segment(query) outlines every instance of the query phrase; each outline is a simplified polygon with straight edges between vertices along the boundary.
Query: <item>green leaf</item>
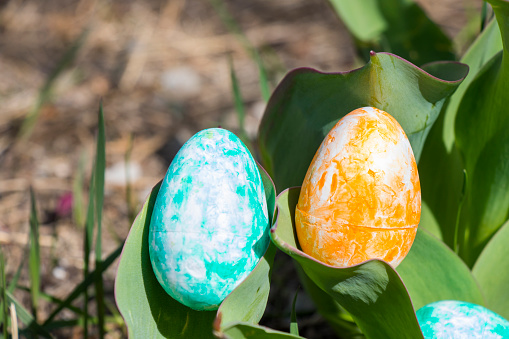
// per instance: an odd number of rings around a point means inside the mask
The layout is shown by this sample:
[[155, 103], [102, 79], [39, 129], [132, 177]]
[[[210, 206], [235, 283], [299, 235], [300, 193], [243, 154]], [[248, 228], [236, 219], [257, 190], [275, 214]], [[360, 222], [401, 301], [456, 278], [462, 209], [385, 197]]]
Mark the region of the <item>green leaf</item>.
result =
[[493, 311], [509, 320], [509, 260], [509, 220], [495, 235], [486, 246], [477, 260], [472, 271], [478, 282], [483, 292], [486, 299], [486, 306]]
[[413, 305], [416, 310], [430, 303], [441, 300], [461, 300], [481, 305], [485, 304], [481, 291], [470, 270], [458, 256], [446, 245], [425, 231], [419, 229], [410, 251], [405, 258], [396, 269], [404, 283], [412, 300]]
[[468, 265], [472, 266], [484, 247], [490, 239], [508, 218], [509, 214], [509, 129], [509, 117], [507, 113], [509, 85], [509, 62], [506, 45], [509, 41], [509, 2], [500, 0], [490, 0], [489, 2], [493, 7], [501, 33], [504, 49], [487, 62], [479, 72], [466, 91], [461, 101], [455, 121], [455, 129], [456, 143], [464, 161], [464, 166], [468, 174], [466, 198], [461, 210], [459, 248], [460, 255]]
[[295, 260], [309, 278], [321, 289], [348, 311], [359, 327], [367, 338], [423, 338], [409, 295], [397, 272], [386, 262], [379, 260], [370, 260], [361, 264], [344, 268], [339, 268], [323, 264], [299, 250], [298, 240], [295, 234], [294, 215], [300, 189], [292, 188], [281, 193], [277, 199], [277, 205], [278, 213], [276, 222], [271, 231], [271, 236], [276, 246]]
[[444, 129], [442, 133], [447, 151], [450, 151], [453, 146], [454, 140], [454, 123], [460, 103], [467, 89], [476, 77], [481, 68], [502, 49], [502, 39], [496, 20], [492, 20], [489, 24], [477, 38], [470, 47], [461, 59], [461, 62], [468, 65], [469, 69], [469, 75], [458, 87], [458, 88], [448, 101], [445, 115]]
[[[321, 73], [315, 70], [305, 68], [292, 71], [281, 82], [268, 103], [259, 131], [259, 144], [264, 166], [275, 181], [278, 192], [286, 188], [301, 185], [311, 160], [323, 139], [338, 120], [353, 110], [361, 107], [372, 106], [388, 112], [400, 123], [410, 140], [416, 159], [419, 159], [426, 136], [437, 117], [446, 98], [453, 93], [467, 73], [467, 66], [459, 63], [448, 62], [437, 63], [431, 68], [434, 76], [394, 55], [386, 53], [372, 53], [370, 62], [360, 69], [343, 73]], [[446, 76], [445, 81], [436, 77]]]
[[334, 8], [353, 36], [361, 42], [360, 47], [391, 52], [420, 65], [429, 62], [440, 60], [454, 60], [453, 45], [451, 41], [435, 23], [430, 20], [418, 4], [411, 0], [330, 0]]
[[[456, 245], [454, 241], [454, 233], [463, 184], [463, 163], [459, 152], [455, 144], [454, 124], [460, 103], [468, 87], [484, 64], [502, 49], [502, 41], [496, 20], [493, 20], [470, 47], [461, 60], [469, 66], [469, 76], [461, 83], [456, 91], [450, 98], [444, 110], [431, 130], [424, 147], [419, 164], [419, 172], [421, 183], [423, 206], [420, 226], [441, 237], [446, 244], [452, 248]], [[438, 224], [441, 232], [436, 232]]]
[[331, 3], [343, 22], [356, 39], [367, 42], [379, 40], [384, 31], [387, 29], [388, 24], [381, 11], [376, 0], [352, 1], [334, 0], [330, 0]]
[[268, 299], [270, 287], [270, 280], [272, 265], [276, 251], [275, 245], [270, 244], [268, 249], [262, 260], [256, 266], [255, 271], [247, 277], [243, 283], [242, 283], [229, 294], [222, 303], [217, 313], [220, 314], [221, 328], [239, 322], [246, 322], [254, 324], [258, 323], [262, 317], [265, 310]]
[[333, 329], [339, 336], [347, 338], [364, 338], [364, 336], [353, 320], [351, 316], [339, 303], [329, 296], [326, 292], [321, 289], [307, 276], [299, 265], [296, 265], [296, 267], [299, 278], [308, 294], [312, 299], [319, 312], [329, 323]]
[[[304, 338], [297, 335], [292, 334], [278, 331], [265, 327], [247, 323], [238, 323], [224, 329], [222, 333], [226, 334], [227, 338], [234, 339], [274, 339], [297, 338]], [[218, 337], [222, 338], [221, 336]]]
[[[427, 201], [421, 200], [421, 216], [419, 226], [422, 229], [424, 229], [437, 238], [443, 241], [442, 231], [438, 222], [435, 218], [432, 212], [426, 202]], [[422, 188], [422, 177], [421, 180], [421, 190]], [[422, 157], [421, 160], [422, 162]]]
[[[153, 189], [132, 227], [125, 244], [119, 266], [115, 283], [115, 290], [117, 305], [126, 323], [130, 337], [137, 338], [213, 338], [213, 321], [218, 332], [225, 326], [234, 326], [238, 322], [258, 323], [265, 308], [269, 293], [271, 269], [275, 251], [275, 247], [271, 245], [251, 274], [224, 300], [217, 313], [212, 311], [195, 311], [172, 299], [159, 284], [153, 272], [149, 256], [148, 238], [150, 219], [160, 185], [158, 184]], [[265, 189], [270, 218], [274, 215], [275, 188], [265, 171], [260, 166], [260, 171]]]
[[487, 20], [488, 5], [487, 2], [483, 1], [481, 11], [481, 31], [485, 28]]

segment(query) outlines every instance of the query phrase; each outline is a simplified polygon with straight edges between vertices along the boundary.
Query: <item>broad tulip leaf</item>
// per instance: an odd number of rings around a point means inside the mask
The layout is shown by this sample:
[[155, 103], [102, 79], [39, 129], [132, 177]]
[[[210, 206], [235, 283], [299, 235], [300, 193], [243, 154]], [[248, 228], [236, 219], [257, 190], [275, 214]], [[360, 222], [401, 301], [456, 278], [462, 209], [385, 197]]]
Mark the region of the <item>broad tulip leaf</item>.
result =
[[444, 127], [442, 134], [447, 151], [450, 151], [453, 146], [455, 137], [454, 134], [454, 123], [460, 103], [467, 89], [479, 72], [489, 60], [493, 58], [496, 54], [502, 50], [502, 40], [499, 28], [496, 19], [493, 19], [486, 27], [472, 44], [462, 57], [460, 61], [469, 66], [469, 74], [448, 101], [446, 109]]
[[410, 251], [402, 262], [396, 269], [404, 283], [411, 297], [413, 305], [416, 310], [430, 303], [441, 300], [461, 300], [481, 305], [485, 304], [481, 291], [470, 270], [460, 258], [445, 244], [423, 230], [419, 229]]
[[[438, 119], [432, 128], [425, 144], [419, 164], [419, 172], [421, 183], [423, 206], [420, 226], [430, 231], [441, 238], [451, 248], [455, 248], [454, 235], [459, 205], [461, 200], [464, 181], [463, 174], [463, 163], [455, 143], [454, 124], [459, 105], [468, 87], [475, 78], [480, 69], [498, 52], [502, 49], [502, 42], [496, 19], [490, 23], [474, 42], [462, 58], [461, 61], [469, 66], [469, 76], [461, 83], [456, 91], [449, 99]], [[440, 231], [436, 230], [438, 224]]]
[[436, 24], [428, 18], [426, 14], [417, 3], [411, 0], [329, 0], [342, 20], [356, 39], [361, 41], [360, 46], [389, 51], [415, 63], [419, 65], [438, 60], [454, 60], [452, 42]]
[[227, 338], [234, 339], [281, 339], [304, 338], [300, 336], [275, 330], [265, 327], [248, 323], [239, 323], [223, 329], [223, 333], [226, 334]]
[[310, 280], [348, 311], [365, 336], [369, 338], [422, 338], [422, 334], [408, 293], [397, 272], [386, 262], [379, 260], [370, 260], [358, 265], [345, 268], [339, 268], [324, 264], [304, 253], [300, 250], [295, 232], [294, 215], [300, 189], [292, 188], [281, 193], [277, 200], [277, 219], [271, 231], [271, 236], [276, 246], [294, 259]]
[[[256, 323], [260, 320], [267, 302], [270, 284], [270, 275], [275, 249], [271, 244], [265, 255], [251, 273], [223, 302], [218, 312], [211, 311], [196, 311], [189, 308], [170, 297], [159, 284], [153, 272], [149, 256], [148, 239], [150, 220], [160, 184], [153, 188], [142, 209], [133, 224], [123, 250], [118, 269], [115, 284], [115, 294], [118, 307], [125, 320], [130, 338], [214, 338], [213, 331], [213, 324], [215, 320], [218, 325], [220, 331], [223, 321], [229, 322], [228, 326], [233, 326], [235, 321], [240, 322]], [[260, 166], [260, 171], [265, 190], [270, 216], [274, 216], [275, 189], [270, 178]], [[215, 319], [218, 313], [222, 315]]]
[[221, 305], [218, 311], [221, 316], [221, 327], [228, 326], [228, 324], [239, 322], [248, 322], [254, 324], [258, 323], [262, 317], [265, 310], [269, 294], [271, 269], [276, 251], [275, 245], [270, 244], [268, 249], [263, 259], [258, 264], [256, 268], [258, 274], [250, 274], [243, 283], [231, 292]]
[[311, 298], [320, 314], [326, 319], [332, 328], [340, 337], [353, 338], [364, 338], [360, 330], [353, 320], [350, 314], [336, 301], [328, 294], [317, 286], [304, 272], [301, 266], [296, 265], [296, 267], [300, 280], [304, 287], [307, 293]]
[[359, 40], [367, 42], [378, 41], [383, 33], [387, 28], [388, 24], [383, 14], [378, 6], [378, 0], [345, 1], [341, 0], [329, 0], [343, 22], [354, 37]]
[[505, 222], [509, 215], [509, 115], [507, 109], [509, 102], [509, 81], [509, 60], [507, 56], [509, 39], [509, 2], [502, 0], [490, 0], [489, 2], [493, 7], [501, 33], [504, 49], [483, 66], [466, 91], [461, 101], [455, 121], [455, 129], [456, 143], [464, 161], [464, 166], [467, 172], [466, 190], [467, 194], [461, 210], [460, 223], [459, 253], [469, 266], [473, 266], [479, 254], [490, 239]]
[[509, 220], [493, 237], [484, 249], [476, 262], [472, 272], [476, 278], [483, 292], [486, 299], [486, 306], [493, 311], [506, 318], [509, 319], [509, 251]]
[[[420, 229], [424, 229], [437, 238], [443, 241], [442, 231], [438, 222], [435, 218], [426, 201], [421, 200], [421, 215], [419, 225]], [[420, 177], [421, 185], [421, 190], [423, 184], [421, 175]], [[422, 160], [424, 158], [421, 158], [421, 162]]]
[[322, 73], [312, 69], [303, 68], [292, 71], [280, 83], [268, 103], [259, 131], [259, 145], [264, 165], [274, 180], [279, 193], [285, 188], [301, 185], [310, 162], [323, 139], [338, 120], [353, 110], [361, 107], [372, 106], [388, 112], [401, 124], [411, 143], [416, 159], [418, 160], [427, 135], [438, 115], [446, 98], [453, 93], [466, 75], [468, 67], [463, 64], [452, 62], [436, 63], [429, 68], [433, 75], [392, 54], [372, 52], [370, 61], [363, 67], [350, 72], [340, 73]]

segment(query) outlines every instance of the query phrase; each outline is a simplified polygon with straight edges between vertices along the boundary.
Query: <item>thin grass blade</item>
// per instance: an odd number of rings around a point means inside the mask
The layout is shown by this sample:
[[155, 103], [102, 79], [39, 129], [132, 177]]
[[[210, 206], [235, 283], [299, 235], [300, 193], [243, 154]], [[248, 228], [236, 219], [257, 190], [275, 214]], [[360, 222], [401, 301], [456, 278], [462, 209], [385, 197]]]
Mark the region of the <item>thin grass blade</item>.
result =
[[[6, 291], [12, 294], [16, 288], [20, 288], [18, 284], [22, 271], [25, 266], [26, 262], [30, 257], [31, 243], [31, 234], [29, 234], [27, 243], [24, 251], [24, 255], [22, 256], [21, 261], [15, 273], [12, 277], [8, 285], [7, 286], [5, 280], [2, 286], [6, 286]], [[4, 309], [5, 305], [5, 310], [7, 310], [7, 304], [4, 305], [5, 296], [4, 296], [0, 303], [0, 308]], [[3, 259], [3, 254], [0, 248], [0, 254]], [[29, 292], [30, 294], [30, 288], [25, 288]]]
[[[61, 320], [55, 321], [51, 323], [44, 327], [47, 331], [50, 331], [65, 328], [73, 327], [78, 326], [82, 327], [83, 325], [83, 319], [81, 318], [74, 318], [76, 319], [65, 320]], [[111, 323], [117, 324], [118, 322], [116, 318], [114, 317], [106, 317], [106, 322]], [[97, 317], [90, 317], [88, 321], [92, 324], [97, 324]]]
[[[0, 271], [1, 271], [0, 275], [1, 291], [0, 308], [2, 311], [3, 316], [0, 320], [0, 325], [7, 324], [3, 328], [3, 332], [7, 331], [8, 325], [8, 305], [5, 293], [6, 291], [11, 294], [15, 291], [16, 288], [19, 288], [18, 283], [22, 270], [25, 265], [27, 259], [30, 255], [30, 233], [29, 236], [29, 240], [27, 243], [26, 248], [22, 257], [19, 265], [15, 273], [11, 279], [8, 286], [6, 282], [5, 269], [5, 262], [3, 253], [0, 247], [1, 266]], [[30, 288], [25, 287], [26, 291], [30, 293]], [[4, 333], [3, 338], [8, 338]]]
[[257, 64], [259, 73], [260, 88], [263, 99], [268, 102], [271, 92], [266, 69], [262, 60], [257, 50], [256, 49], [245, 35], [239, 25], [228, 10], [223, 0], [210, 0], [210, 1], [223, 23], [230, 32], [235, 35], [256, 64]]
[[[94, 204], [95, 188], [95, 171], [93, 168], [90, 180], [89, 193], [89, 197], [84, 235], [84, 280], [89, 276], [90, 255], [92, 244], [95, 221], [95, 208]], [[88, 287], [83, 290], [84, 297], [83, 314], [88, 314]], [[83, 321], [84, 337], [86, 338], [88, 335], [88, 322], [87, 317], [84, 317]]]
[[1, 298], [2, 314], [3, 332], [3, 336], [4, 338], [8, 338], [7, 328], [8, 326], [8, 312], [7, 308], [6, 289], [5, 265], [5, 260], [3, 252], [1, 248], [0, 249], [0, 268]]
[[40, 256], [39, 233], [39, 224], [36, 207], [35, 195], [32, 187], [30, 187], [30, 225], [30, 242], [29, 263], [30, 281], [31, 291], [32, 313], [35, 319], [37, 319], [38, 303], [40, 291]]
[[25, 309], [21, 303], [10, 293], [6, 291], [6, 301], [10, 304], [14, 304], [16, 308], [16, 312], [17, 316], [21, 322], [27, 326], [27, 328], [21, 331], [21, 335], [22, 334], [27, 331], [31, 333], [35, 333], [35, 337], [40, 336], [47, 338], [53, 338], [49, 332], [36, 322], [35, 318], [31, 315], [29, 311]]
[[28, 240], [26, 246], [24, 250], [24, 254], [21, 259], [21, 261], [15, 273], [11, 279], [7, 288], [8, 293], [13, 293], [18, 286], [19, 288], [18, 284], [21, 274], [22, 271], [25, 266], [26, 262], [30, 256], [30, 235], [29, 233]]
[[[96, 270], [101, 270], [102, 262], [102, 216], [104, 197], [104, 187], [106, 160], [105, 149], [105, 130], [104, 117], [102, 104], [101, 102], [98, 114], [98, 128], [97, 145], [95, 166], [94, 170], [95, 174], [95, 197], [96, 215], [97, 229], [95, 247], [95, 264]], [[105, 312], [104, 299], [104, 290], [102, 273], [95, 276], [96, 299], [99, 331], [99, 337], [103, 339], [105, 334], [104, 323], [104, 316]]]
[[37, 121], [41, 109], [51, 98], [51, 94], [55, 81], [63, 71], [71, 65], [79, 51], [84, 44], [90, 30], [85, 29], [77, 38], [66, 51], [58, 62], [54, 70], [48, 76], [43, 86], [40, 90], [35, 104], [25, 118], [18, 135], [18, 139], [26, 140], [30, 135]]
[[[65, 302], [63, 300], [47, 293], [43, 292], [42, 291], [40, 295], [41, 299], [42, 299], [58, 305], [62, 304]], [[77, 315], [84, 315], [83, 310], [78, 307], [72, 306], [74, 305], [70, 305], [66, 307], [67, 309], [73, 312]], [[18, 289], [23, 290], [29, 292], [29, 288], [22, 286], [17, 286]], [[88, 316], [89, 319], [92, 318], [89, 314]]]
[[234, 67], [232, 58], [229, 59], [230, 77], [231, 81], [235, 107], [237, 114], [238, 119], [241, 138], [247, 139], [247, 134], [245, 130], [245, 116], [246, 114], [243, 100], [239, 85], [237, 76]]
[[16, 311], [15, 304], [11, 302], [10, 308], [11, 324], [11, 331], [12, 339], [18, 339], [18, 330], [17, 315]]
[[112, 252], [102, 263], [100, 269], [96, 269], [87, 276], [85, 278], [69, 295], [51, 314], [43, 324], [43, 326], [49, 325], [58, 314], [64, 309], [68, 308], [74, 300], [76, 300], [89, 286], [95, 282], [97, 275], [102, 276], [103, 272], [109, 268], [114, 261], [118, 258], [121, 253], [124, 244], [122, 243], [119, 247]]
[[130, 168], [131, 158], [133, 148], [133, 144], [134, 138], [133, 134], [130, 134], [128, 146], [125, 156], [125, 163], [126, 185], [126, 195], [127, 213], [129, 221], [129, 226], [133, 223], [136, 217], [137, 211], [136, 213], [137, 208], [135, 203], [133, 200], [132, 188]]
[[75, 224], [81, 227], [85, 224], [85, 208], [83, 198], [83, 192], [85, 172], [86, 154], [83, 152], [80, 157], [76, 174], [73, 181], [73, 208], [72, 213]]
[[262, 98], [263, 98], [265, 102], [268, 102], [270, 98], [271, 94], [271, 87], [269, 83], [267, 72], [263, 62], [258, 52], [255, 49], [254, 53], [254, 57], [256, 62], [258, 66], [259, 76], [259, 81]]
[[[9, 283], [7, 287], [7, 291], [11, 293], [13, 293], [16, 288], [17, 285], [20, 277], [21, 275], [22, 270], [25, 265], [26, 259], [28, 256], [25, 255], [21, 260], [21, 262], [12, 278]], [[30, 252], [29, 251], [28, 247], [26, 252]]]

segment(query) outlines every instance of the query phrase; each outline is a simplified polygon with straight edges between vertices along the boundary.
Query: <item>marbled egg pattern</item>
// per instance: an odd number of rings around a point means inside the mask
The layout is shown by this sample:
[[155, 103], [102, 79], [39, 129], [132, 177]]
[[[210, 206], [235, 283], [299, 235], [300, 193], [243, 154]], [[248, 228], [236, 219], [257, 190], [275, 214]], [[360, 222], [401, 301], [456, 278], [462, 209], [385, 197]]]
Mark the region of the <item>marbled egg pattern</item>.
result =
[[417, 167], [410, 144], [403, 130], [396, 120], [385, 112], [371, 107], [366, 107], [355, 110], [344, 117], [331, 129], [314, 156], [303, 183], [296, 211], [297, 233], [300, 245], [304, 252], [328, 264], [343, 267], [354, 265], [373, 258], [383, 259], [395, 267], [403, 260], [412, 245], [420, 218], [421, 198]]
[[448, 339], [452, 338], [457, 339], [496, 339], [509, 338], [509, 322], [497, 314], [481, 306], [467, 302], [447, 300], [431, 303], [419, 309], [416, 313], [423, 334], [426, 339]]
[[268, 214], [264, 188], [256, 163], [243, 143], [232, 133], [223, 129], [208, 129], [195, 134], [181, 149], [172, 162], [163, 181], [156, 200], [150, 226], [150, 256], [155, 275], [168, 294], [185, 305], [198, 310], [216, 310], [221, 302], [253, 269], [263, 255], [269, 243], [268, 230]]

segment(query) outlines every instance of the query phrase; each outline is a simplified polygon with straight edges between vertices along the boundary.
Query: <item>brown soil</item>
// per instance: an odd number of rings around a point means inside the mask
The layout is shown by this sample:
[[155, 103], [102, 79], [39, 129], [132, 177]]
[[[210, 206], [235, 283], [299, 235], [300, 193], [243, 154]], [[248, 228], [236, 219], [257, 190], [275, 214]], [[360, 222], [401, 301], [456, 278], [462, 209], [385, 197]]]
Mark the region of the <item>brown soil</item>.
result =
[[[133, 196], [131, 203], [138, 210], [152, 186], [162, 178], [167, 167], [182, 144], [198, 130], [218, 125], [238, 132], [238, 123], [233, 103], [228, 60], [232, 58], [247, 110], [246, 127], [249, 136], [254, 140], [264, 107], [259, 88], [257, 67], [239, 40], [227, 30], [209, 1], [187, 0], [73, 0], [61, 1], [12, 0], [0, 2], [0, 216], [0, 243], [7, 258], [8, 280], [21, 263], [27, 264], [25, 250], [28, 237], [29, 187], [35, 188], [40, 224], [42, 291], [62, 299], [83, 279], [83, 221], [66, 207], [58, 207], [68, 198], [83, 161], [87, 183], [93, 161], [98, 108], [101, 98], [104, 106], [107, 141], [107, 170], [103, 230], [103, 256], [113, 251], [126, 236], [130, 227], [126, 198], [125, 155], [130, 152], [131, 183]], [[307, 66], [326, 71], [346, 71], [357, 65], [352, 39], [325, 0], [226, 0], [227, 6], [252, 44], [261, 51], [273, 87], [292, 67]], [[479, 12], [479, 4], [473, 0], [457, 1], [420, 0], [424, 9], [453, 37], [461, 30], [470, 14]], [[289, 308], [298, 283], [293, 269], [287, 268], [283, 276], [276, 280], [264, 324], [287, 331], [289, 322]], [[44, 104], [31, 134], [25, 139], [19, 137], [24, 119], [37, 103], [38, 93], [69, 47], [86, 28], [88, 33], [75, 59], [55, 80], [50, 99]], [[304, 295], [301, 334], [313, 338], [335, 337]], [[114, 305], [112, 292], [116, 268], [114, 264], [104, 275], [108, 302]], [[110, 323], [108, 337], [125, 337], [125, 328]], [[41, 320], [51, 312], [52, 305], [43, 301], [39, 314]], [[81, 336], [80, 328], [56, 333], [60, 337]], [[28, 307], [30, 303], [28, 293], [18, 290], [15, 295]], [[28, 272], [25, 268], [19, 285], [29, 286]], [[61, 319], [72, 317], [70, 312], [61, 312]], [[277, 259], [284, 260], [284, 255], [278, 255]]]

